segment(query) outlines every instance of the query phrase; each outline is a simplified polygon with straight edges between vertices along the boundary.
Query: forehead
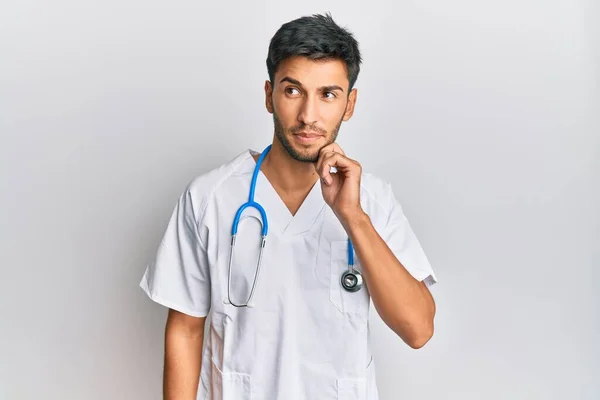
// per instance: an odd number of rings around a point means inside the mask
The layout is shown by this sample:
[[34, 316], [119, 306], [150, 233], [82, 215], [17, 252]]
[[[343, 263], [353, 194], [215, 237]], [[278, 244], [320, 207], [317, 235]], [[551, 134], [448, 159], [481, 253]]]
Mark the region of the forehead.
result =
[[274, 84], [278, 85], [280, 80], [285, 77], [289, 77], [298, 80], [306, 87], [318, 87], [332, 85], [338, 85], [346, 89], [349, 85], [346, 66], [344, 62], [338, 59], [329, 59], [313, 60], [306, 57], [298, 56], [294, 56], [286, 59], [280, 63], [274, 78]]

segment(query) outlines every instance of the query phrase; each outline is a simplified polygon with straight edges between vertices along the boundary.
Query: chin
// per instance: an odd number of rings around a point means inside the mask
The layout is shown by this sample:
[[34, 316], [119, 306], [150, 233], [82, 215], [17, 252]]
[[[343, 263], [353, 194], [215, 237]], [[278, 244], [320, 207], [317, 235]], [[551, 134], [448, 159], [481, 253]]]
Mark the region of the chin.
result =
[[[299, 148], [301, 149], [295, 149], [294, 153], [289, 153], [294, 159], [298, 161], [310, 163], [314, 163], [318, 161], [319, 153], [320, 148], [314, 149]], [[309, 147], [315, 147], [314, 145]]]
[[287, 148], [289, 155], [294, 159], [298, 161], [304, 162], [313, 163], [318, 161], [319, 153], [321, 146], [313, 144], [314, 145], [300, 145], [290, 146], [290, 148]]

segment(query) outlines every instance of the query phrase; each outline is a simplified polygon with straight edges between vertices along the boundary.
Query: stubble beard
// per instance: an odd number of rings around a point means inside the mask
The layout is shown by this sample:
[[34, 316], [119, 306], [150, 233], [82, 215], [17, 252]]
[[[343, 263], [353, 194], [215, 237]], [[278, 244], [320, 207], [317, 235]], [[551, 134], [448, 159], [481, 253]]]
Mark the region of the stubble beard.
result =
[[[276, 113], [273, 111], [273, 116], [275, 136], [286, 151], [294, 160], [307, 163], [316, 163], [319, 157], [319, 153], [322, 148], [332, 143], [334, 143], [337, 138], [343, 119], [339, 122], [331, 135], [329, 135], [324, 131], [315, 127], [311, 127], [310, 129], [306, 129], [306, 124], [299, 123], [301, 124], [287, 130], [284, 128]], [[292, 144], [290, 140], [290, 137], [297, 132], [303, 131], [305, 130], [315, 131], [329, 136], [327, 142], [321, 147], [313, 153], [306, 153], [297, 151]]]

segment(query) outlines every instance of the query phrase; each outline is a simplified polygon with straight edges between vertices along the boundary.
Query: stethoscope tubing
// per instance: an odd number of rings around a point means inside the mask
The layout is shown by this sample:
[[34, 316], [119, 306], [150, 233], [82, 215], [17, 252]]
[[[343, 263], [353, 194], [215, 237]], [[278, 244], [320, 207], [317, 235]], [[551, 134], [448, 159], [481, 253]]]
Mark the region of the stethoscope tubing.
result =
[[[228, 281], [227, 298], [223, 301], [227, 304], [230, 304], [236, 307], [253, 307], [252, 301], [258, 281], [268, 230], [268, 221], [266, 213], [263, 207], [254, 200], [257, 179], [260, 171], [260, 167], [265, 157], [271, 149], [271, 144], [261, 153], [254, 169], [249, 192], [248, 201], [240, 206], [235, 215], [231, 232], [231, 243], [228, 272]], [[239, 225], [242, 213], [249, 207], [257, 209], [261, 216], [261, 220], [255, 217], [261, 224], [261, 233], [262, 239], [254, 278], [249, 297], [245, 303], [238, 304], [233, 302], [231, 298], [231, 272], [234, 255], [235, 244]], [[354, 269], [354, 249], [349, 237], [347, 249], [348, 257], [348, 270], [342, 274], [340, 282], [343, 288], [349, 292], [357, 292], [362, 286], [362, 277], [359, 271]], [[349, 276], [351, 284], [346, 283]]]

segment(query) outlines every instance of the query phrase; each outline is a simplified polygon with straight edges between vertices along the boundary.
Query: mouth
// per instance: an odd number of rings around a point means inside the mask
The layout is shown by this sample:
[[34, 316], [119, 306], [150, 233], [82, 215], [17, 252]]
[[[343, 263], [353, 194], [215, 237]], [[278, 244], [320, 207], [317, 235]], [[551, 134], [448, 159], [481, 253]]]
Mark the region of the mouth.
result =
[[322, 135], [317, 133], [309, 132], [304, 132], [300, 133], [294, 134], [294, 136], [299, 143], [309, 144], [314, 142], [324, 136]]

